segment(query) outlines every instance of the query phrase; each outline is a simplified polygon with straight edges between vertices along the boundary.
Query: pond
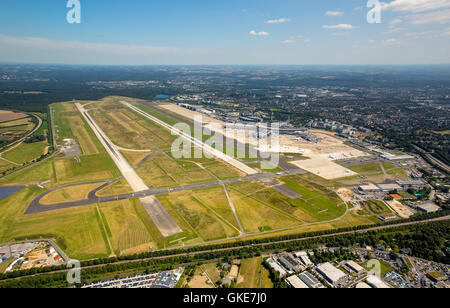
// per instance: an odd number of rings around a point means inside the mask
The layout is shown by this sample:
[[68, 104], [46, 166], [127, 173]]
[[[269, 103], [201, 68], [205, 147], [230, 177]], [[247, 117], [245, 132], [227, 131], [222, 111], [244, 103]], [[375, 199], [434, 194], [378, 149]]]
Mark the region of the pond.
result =
[[157, 99], [167, 99], [171, 97], [170, 95], [164, 94], [159, 94], [154, 97]]
[[11, 195], [19, 191], [25, 187], [21, 186], [3, 186], [5, 187], [0, 187], [0, 200], [3, 200], [7, 198]]

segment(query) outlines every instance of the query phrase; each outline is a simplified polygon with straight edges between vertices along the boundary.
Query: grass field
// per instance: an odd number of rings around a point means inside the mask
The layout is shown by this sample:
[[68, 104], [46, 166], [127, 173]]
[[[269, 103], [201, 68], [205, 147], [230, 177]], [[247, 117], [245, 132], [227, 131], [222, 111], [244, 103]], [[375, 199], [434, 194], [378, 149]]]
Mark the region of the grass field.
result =
[[158, 152], [137, 169], [137, 171], [147, 185], [154, 187], [165, 187], [206, 182], [215, 180], [208, 173], [197, 165], [189, 161], [175, 160], [169, 155], [161, 152]]
[[102, 183], [98, 183], [96, 184], [91, 184], [74, 186], [56, 190], [43, 197], [41, 200], [41, 204], [48, 205], [67, 202], [72, 201], [84, 200], [88, 198], [89, 192], [102, 185]]
[[365, 164], [348, 167], [348, 169], [360, 174], [369, 173], [373, 173], [382, 172], [380, 165], [377, 163], [368, 163], [370, 164]]
[[80, 260], [107, 256], [108, 252], [102, 234], [96, 212], [95, 206], [89, 206], [30, 215], [23, 215], [26, 208], [34, 197], [35, 197], [44, 190], [31, 186], [20, 191], [4, 200], [0, 201], [0, 237], [0, 242], [5, 242], [17, 240], [43, 238], [53, 238], [62, 249], [69, 255]]
[[259, 233], [261, 227], [269, 227], [273, 230], [302, 224], [302, 222], [295, 218], [277, 209], [252, 198], [253, 197], [247, 197], [246, 194], [239, 192], [230, 185], [229, 193], [237, 212], [238, 217], [242, 224], [245, 231], [249, 233]]
[[364, 203], [365, 207], [369, 209], [372, 213], [379, 215], [388, 215], [392, 214], [392, 212], [384, 203], [384, 202], [377, 200], [373, 200], [365, 202]]
[[90, 155], [102, 153], [106, 153], [103, 147], [96, 137], [94, 133], [75, 107], [73, 103], [60, 103], [58, 104], [53, 104], [52, 107], [55, 112], [54, 118], [56, 129], [56, 138], [58, 144], [62, 144], [64, 138], [75, 139], [84, 155]]
[[114, 251], [117, 255], [142, 252], [147, 251], [152, 248], [156, 248], [156, 244], [153, 242], [151, 234], [148, 231], [143, 221], [141, 220], [136, 212], [134, 205], [133, 200], [122, 200], [99, 205], [103, 221], [107, 230], [107, 234], [112, 244]]
[[220, 275], [220, 271], [217, 267], [217, 264], [215, 263], [208, 263], [200, 266], [203, 271], [212, 282], [217, 286], [220, 284], [221, 279]]
[[334, 192], [316, 184], [311, 182], [307, 182], [300, 178], [294, 176], [290, 177], [283, 177], [282, 180], [288, 187], [300, 194], [303, 198], [295, 199], [291, 199], [277, 191], [270, 189], [259, 191], [253, 195], [254, 198], [264, 202], [264, 201], [276, 207], [281, 210], [290, 214], [305, 222], [314, 222], [330, 220], [339, 217], [344, 214], [346, 209], [344, 203]]
[[104, 196], [108, 196], [124, 194], [131, 193], [133, 192], [129, 185], [128, 184], [125, 179], [124, 180], [123, 178], [118, 181], [106, 187], [99, 191], [98, 191], [96, 195], [100, 197]]
[[135, 166], [139, 163], [146, 157], [152, 153], [148, 152], [137, 152], [121, 151], [121, 152], [127, 160], [128, 162], [131, 166]]
[[26, 168], [12, 174], [6, 176], [0, 179], [0, 185], [11, 184], [31, 184], [49, 180], [54, 180], [53, 169], [53, 160], [49, 159]]
[[262, 257], [256, 257], [254, 258], [241, 260], [241, 264], [239, 274], [237, 281], [237, 288], [272, 288], [273, 284], [269, 277], [269, 271], [262, 266]]
[[[203, 241], [208, 241], [220, 239], [224, 239], [228, 237], [236, 236], [239, 232], [233, 226], [233, 222], [228, 222], [223, 216], [217, 213], [214, 209], [221, 205], [210, 202], [211, 196], [208, 197], [204, 194], [216, 194], [216, 192], [210, 190], [206, 193], [200, 193], [201, 199], [196, 197], [196, 193], [190, 191], [157, 196], [160, 201], [172, 215], [171, 215], [186, 234], [187, 236], [186, 241], [197, 237]], [[226, 205], [222, 204], [222, 212], [226, 212]]]
[[23, 143], [17, 147], [10, 151], [9, 151], [2, 155], [5, 159], [9, 160], [18, 164], [22, 164], [33, 160], [40, 157], [44, 154], [44, 150], [47, 146], [47, 142], [40, 142], [36, 143], [31, 143], [29, 144]]
[[111, 159], [107, 154], [97, 154], [99, 155], [82, 156], [79, 163], [73, 158], [58, 159], [54, 161], [57, 178], [59, 184], [77, 183], [114, 178], [120, 176], [120, 173]]
[[108, 135], [114, 143], [124, 148], [133, 149], [153, 149], [170, 147], [175, 138], [169, 131], [157, 125], [146, 118], [130, 110], [121, 104], [101, 103], [95, 106], [101, 108], [94, 110], [90, 113], [103, 130], [108, 132]]

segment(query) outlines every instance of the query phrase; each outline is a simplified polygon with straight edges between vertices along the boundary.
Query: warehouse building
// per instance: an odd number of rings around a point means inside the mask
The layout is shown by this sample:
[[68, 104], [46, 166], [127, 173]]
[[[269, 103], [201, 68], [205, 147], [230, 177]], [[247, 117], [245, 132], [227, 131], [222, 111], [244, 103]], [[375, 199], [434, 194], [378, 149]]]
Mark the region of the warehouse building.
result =
[[300, 289], [305, 289], [309, 288], [298, 276], [294, 275], [288, 278], [287, 277], [287, 281], [293, 288]]
[[357, 274], [361, 274], [365, 272], [365, 269], [361, 266], [355, 262], [351, 260], [351, 261], [346, 262], [346, 265], [349, 269]]
[[322, 264], [317, 267], [317, 271], [324, 277], [324, 279], [334, 286], [338, 284], [341, 280], [347, 276], [344, 272], [337, 268], [333, 265], [331, 263], [327, 262], [327, 263]]
[[366, 281], [367, 284], [374, 288], [385, 289], [390, 287], [381, 280], [381, 279], [374, 275], [369, 275]]
[[309, 272], [305, 272], [297, 276], [310, 288], [325, 288], [325, 286], [316, 278], [310, 273]]
[[442, 210], [441, 208], [434, 203], [430, 201], [430, 202], [423, 203], [418, 205], [416, 209], [425, 213], [433, 213]]

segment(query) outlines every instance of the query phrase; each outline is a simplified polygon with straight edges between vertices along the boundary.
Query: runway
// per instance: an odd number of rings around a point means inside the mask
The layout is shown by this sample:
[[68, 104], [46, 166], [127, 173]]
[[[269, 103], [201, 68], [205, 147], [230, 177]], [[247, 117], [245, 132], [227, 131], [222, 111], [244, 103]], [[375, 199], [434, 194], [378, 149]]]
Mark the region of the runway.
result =
[[192, 145], [200, 148], [206, 152], [226, 162], [248, 175], [258, 174], [258, 172], [252, 168], [232, 157], [212, 147], [197, 139], [166, 123], [134, 106], [125, 101], [121, 101], [122, 104], [139, 114], [149, 119], [159, 125], [167, 129], [177, 135], [192, 143]]
[[[132, 190], [136, 193], [148, 190], [149, 188], [130, 165], [117, 148], [102, 130], [95, 122], [81, 104], [75, 102], [75, 105], [88, 123], [120, 171], [122, 175], [130, 186]], [[173, 219], [160, 203], [154, 196], [147, 196], [140, 199], [148, 213], [164, 237], [167, 237], [182, 232], [182, 231]]]

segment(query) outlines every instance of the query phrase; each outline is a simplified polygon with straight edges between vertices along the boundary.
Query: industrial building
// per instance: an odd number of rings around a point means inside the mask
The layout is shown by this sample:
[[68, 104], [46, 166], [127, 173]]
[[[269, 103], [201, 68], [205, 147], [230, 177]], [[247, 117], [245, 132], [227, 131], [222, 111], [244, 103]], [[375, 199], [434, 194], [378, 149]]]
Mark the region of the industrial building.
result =
[[371, 184], [362, 185], [358, 187], [358, 189], [361, 194], [365, 194], [377, 192], [381, 192], [381, 190], [377, 185], [370, 183]]
[[374, 275], [369, 275], [366, 281], [367, 284], [374, 288], [378, 288], [381, 289], [385, 288], [389, 288], [390, 287], [381, 280], [381, 279]]
[[426, 185], [423, 181], [419, 180], [399, 180], [395, 182], [404, 189], [406, 190], [409, 189], [414, 189], [419, 190], [425, 187]]
[[400, 185], [393, 183], [395, 184], [378, 184], [378, 186], [381, 190], [381, 191], [385, 192], [400, 191], [398, 192], [403, 191], [403, 189]]
[[298, 276], [294, 275], [288, 278], [287, 279], [288, 283], [294, 288], [301, 289], [305, 289], [309, 288]]
[[309, 288], [325, 288], [323, 284], [309, 272], [304, 272], [298, 276], [302, 282], [303, 281]]
[[351, 261], [346, 262], [346, 264], [345, 264], [349, 269], [357, 274], [361, 274], [365, 272], [366, 270], [361, 266], [355, 262], [351, 260]]
[[430, 201], [430, 202], [423, 203], [418, 205], [416, 209], [425, 213], [433, 213], [442, 210], [441, 208], [434, 203]]
[[347, 276], [344, 272], [337, 268], [333, 265], [331, 263], [327, 262], [322, 264], [317, 267], [317, 271], [324, 277], [324, 279], [334, 286], [338, 284], [341, 280]]
[[274, 259], [272, 256], [271, 258], [267, 259], [268, 264], [277, 272], [279, 273], [280, 277], [283, 277], [287, 275], [287, 273], [283, 268], [283, 267], [278, 264]]

